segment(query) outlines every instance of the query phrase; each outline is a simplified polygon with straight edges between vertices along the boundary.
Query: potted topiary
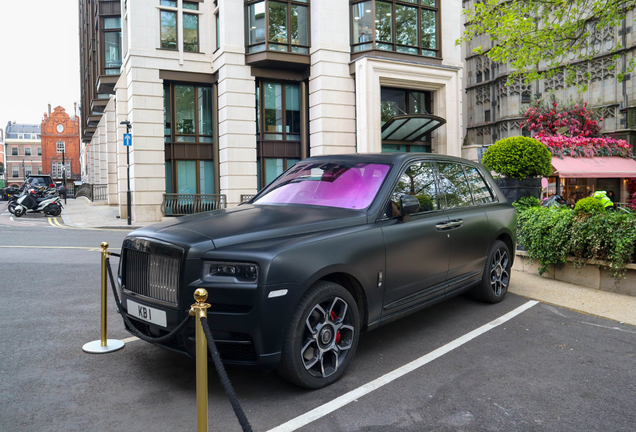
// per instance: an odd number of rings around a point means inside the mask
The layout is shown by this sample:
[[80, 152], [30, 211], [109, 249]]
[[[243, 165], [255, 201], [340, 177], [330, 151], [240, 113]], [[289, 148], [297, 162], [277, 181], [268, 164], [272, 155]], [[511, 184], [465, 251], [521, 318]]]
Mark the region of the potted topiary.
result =
[[549, 176], [552, 171], [551, 161], [552, 155], [545, 145], [533, 138], [519, 136], [503, 139], [490, 146], [484, 155], [482, 162], [489, 169], [502, 176], [496, 181], [509, 202], [514, 202], [525, 196], [541, 197], [541, 178]]

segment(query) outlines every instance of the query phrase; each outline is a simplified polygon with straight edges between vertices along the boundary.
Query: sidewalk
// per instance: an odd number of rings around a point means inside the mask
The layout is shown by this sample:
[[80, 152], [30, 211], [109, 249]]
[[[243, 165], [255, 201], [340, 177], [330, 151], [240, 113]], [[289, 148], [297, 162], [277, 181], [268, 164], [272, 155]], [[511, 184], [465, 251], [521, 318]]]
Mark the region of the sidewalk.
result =
[[[588, 288], [573, 284], [543, 277], [533, 274], [512, 270], [510, 292], [532, 299], [589, 314], [602, 317], [636, 326], [636, 297]], [[68, 199], [62, 214], [62, 219], [66, 225], [80, 227], [120, 229], [136, 229], [153, 223], [135, 223], [131, 226], [127, 226], [127, 219], [118, 219], [118, 209], [114, 206], [109, 206], [105, 203], [93, 203], [82, 197], [77, 199]]]
[[90, 228], [135, 229], [152, 224], [149, 222], [135, 223], [130, 226], [127, 225], [127, 219], [122, 219], [118, 218], [119, 212], [117, 206], [108, 206], [106, 202], [98, 202], [92, 203], [84, 197], [74, 199], [67, 199], [66, 204], [63, 204], [63, 209], [61, 217], [64, 223], [69, 226]]
[[538, 275], [512, 270], [509, 292], [532, 299], [596, 316], [602, 317], [636, 326], [636, 297], [627, 295], [603, 291], [552, 279], [545, 278]]

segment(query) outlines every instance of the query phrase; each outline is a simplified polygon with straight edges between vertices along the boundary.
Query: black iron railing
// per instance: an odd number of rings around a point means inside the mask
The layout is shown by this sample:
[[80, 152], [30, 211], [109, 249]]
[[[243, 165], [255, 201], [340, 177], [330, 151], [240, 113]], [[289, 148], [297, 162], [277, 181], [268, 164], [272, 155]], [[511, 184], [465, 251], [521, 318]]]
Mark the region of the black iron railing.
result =
[[179, 216], [198, 213], [226, 208], [226, 196], [222, 194], [179, 194], [165, 193], [161, 208], [165, 216]]
[[108, 194], [107, 185], [101, 184], [92, 184], [84, 183], [78, 187], [74, 190], [74, 194], [75, 198], [82, 196], [86, 197], [91, 201], [95, 201], [106, 200]]

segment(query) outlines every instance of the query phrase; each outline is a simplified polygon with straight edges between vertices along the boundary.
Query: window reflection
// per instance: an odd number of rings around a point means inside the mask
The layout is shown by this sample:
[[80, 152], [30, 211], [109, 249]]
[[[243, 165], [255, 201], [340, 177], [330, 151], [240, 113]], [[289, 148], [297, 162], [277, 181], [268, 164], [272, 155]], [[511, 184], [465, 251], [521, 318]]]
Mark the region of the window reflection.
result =
[[446, 204], [447, 208], [454, 208], [468, 206], [472, 205], [472, 198], [470, 188], [461, 164], [441, 163], [438, 166], [440, 177], [441, 188], [445, 191]]
[[376, 31], [377, 49], [392, 50], [392, 45], [390, 44], [379, 43], [380, 41], [385, 42], [392, 42], [392, 36], [393, 32], [392, 27], [392, 4], [383, 2], [376, 1], [376, 8], [375, 12], [376, 16], [375, 22], [376, 26]]
[[176, 25], [177, 13], [168, 11], [161, 11], [161, 27], [160, 31], [161, 39], [161, 48], [168, 49], [177, 49], [177, 32]]
[[307, 3], [307, 0], [296, 0], [280, 1], [267, 0], [247, 4], [248, 52], [250, 53], [268, 50], [308, 54], [309, 50], [309, 7], [296, 3]]
[[[359, 51], [373, 48], [371, 42], [373, 39], [373, 25], [372, 4], [371, 0], [366, 2], [359, 3], [352, 6], [352, 12], [353, 20], [352, 24], [353, 34], [354, 51]], [[354, 45], [359, 43], [363, 43], [363, 45]]]
[[199, 52], [198, 37], [198, 15], [183, 13], [183, 47], [184, 51], [195, 52]]

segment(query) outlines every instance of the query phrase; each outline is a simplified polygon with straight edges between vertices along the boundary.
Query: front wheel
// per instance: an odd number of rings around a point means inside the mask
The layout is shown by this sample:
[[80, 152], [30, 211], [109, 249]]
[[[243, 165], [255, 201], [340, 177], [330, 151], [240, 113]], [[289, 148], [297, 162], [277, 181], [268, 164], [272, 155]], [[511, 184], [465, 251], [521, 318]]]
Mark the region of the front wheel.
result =
[[277, 369], [281, 376], [291, 382], [305, 388], [316, 389], [327, 386], [340, 379], [354, 356], [359, 338], [360, 324], [358, 308], [353, 296], [342, 286], [332, 282], [321, 281], [316, 284], [304, 295], [292, 317], [285, 339], [281, 362]]
[[473, 297], [478, 300], [490, 303], [497, 303], [503, 300], [509, 286], [512, 261], [509, 249], [503, 241], [496, 240], [493, 245], [488, 256], [483, 272], [482, 281], [472, 289], [472, 293]]
[[25, 210], [20, 206], [16, 206], [14, 210], [14, 214], [16, 217], [20, 217], [24, 215], [26, 210]]
[[17, 204], [14, 202], [10, 202], [7, 207], [9, 211], [11, 214], [15, 214], [15, 209]]

